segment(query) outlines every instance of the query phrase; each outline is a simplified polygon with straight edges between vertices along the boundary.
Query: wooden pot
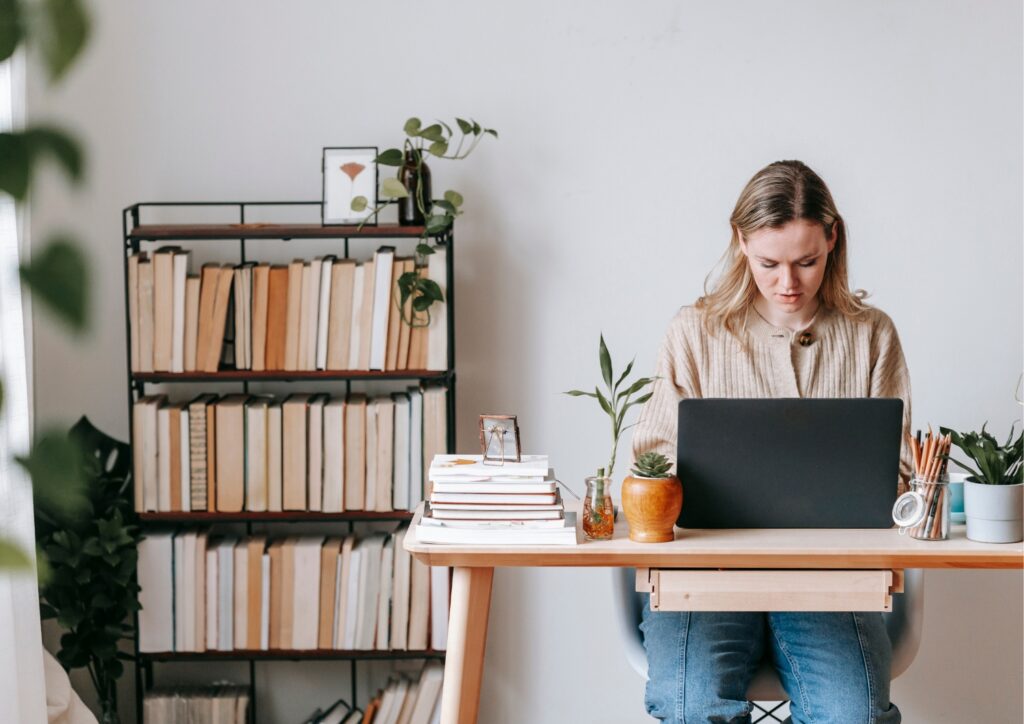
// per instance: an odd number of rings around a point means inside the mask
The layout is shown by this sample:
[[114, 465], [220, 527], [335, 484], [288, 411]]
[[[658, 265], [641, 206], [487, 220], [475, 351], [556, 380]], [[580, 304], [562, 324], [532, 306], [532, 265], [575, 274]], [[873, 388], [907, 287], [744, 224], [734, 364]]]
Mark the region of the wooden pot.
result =
[[647, 543], [674, 541], [674, 526], [682, 507], [683, 499], [682, 485], [677, 477], [653, 478], [626, 476], [622, 488], [622, 500], [623, 510], [629, 524], [629, 537], [632, 541]]

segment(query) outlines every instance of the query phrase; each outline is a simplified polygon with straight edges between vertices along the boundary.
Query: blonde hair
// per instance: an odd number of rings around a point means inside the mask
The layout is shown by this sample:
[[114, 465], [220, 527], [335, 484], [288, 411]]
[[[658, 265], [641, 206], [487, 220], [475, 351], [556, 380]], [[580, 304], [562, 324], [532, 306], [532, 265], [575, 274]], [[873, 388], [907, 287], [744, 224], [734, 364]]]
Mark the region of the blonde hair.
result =
[[753, 232], [766, 228], [779, 228], [794, 220], [804, 220], [821, 224], [827, 237], [835, 227], [836, 243], [826, 258], [824, 275], [819, 292], [821, 305], [853, 319], [862, 315], [870, 308], [862, 300], [868, 295], [862, 290], [849, 290], [846, 253], [847, 235], [845, 224], [825, 183], [813, 170], [800, 161], [790, 160], [775, 162], [757, 172], [742, 191], [730, 218], [732, 233], [731, 241], [719, 264], [724, 269], [711, 286], [712, 271], [705, 281], [705, 292], [695, 305], [702, 313], [705, 331], [710, 333], [721, 326], [741, 340], [747, 311], [756, 299], [758, 291], [746, 257], [740, 246], [740, 236], [749, 237]]

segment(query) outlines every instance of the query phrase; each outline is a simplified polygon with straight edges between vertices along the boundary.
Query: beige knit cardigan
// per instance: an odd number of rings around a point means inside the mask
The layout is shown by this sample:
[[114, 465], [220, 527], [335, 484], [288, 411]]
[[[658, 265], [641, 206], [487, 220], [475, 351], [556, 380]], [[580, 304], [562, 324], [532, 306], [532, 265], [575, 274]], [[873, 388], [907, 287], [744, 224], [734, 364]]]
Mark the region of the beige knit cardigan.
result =
[[873, 307], [856, 321], [832, 310], [821, 308], [809, 328], [814, 340], [809, 346], [800, 346], [793, 331], [772, 325], [752, 309], [748, 310], [744, 333], [749, 344], [745, 347], [737, 337], [721, 328], [708, 335], [703, 328], [701, 310], [683, 306], [671, 322], [659, 352], [652, 397], [644, 406], [633, 435], [633, 457], [653, 449], [675, 460], [678, 402], [683, 398], [797, 398], [898, 397], [904, 401], [903, 432], [898, 487], [900, 494], [907, 488], [912, 462], [906, 439], [911, 419], [909, 375], [896, 330], [887, 314]]

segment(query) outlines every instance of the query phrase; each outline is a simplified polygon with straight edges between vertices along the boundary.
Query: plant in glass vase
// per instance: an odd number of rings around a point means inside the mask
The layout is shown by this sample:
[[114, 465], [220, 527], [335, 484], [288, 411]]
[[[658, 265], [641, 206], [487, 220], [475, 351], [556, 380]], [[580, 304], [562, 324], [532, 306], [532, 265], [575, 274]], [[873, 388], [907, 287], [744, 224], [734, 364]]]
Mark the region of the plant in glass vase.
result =
[[[441, 199], [432, 199], [431, 171], [425, 161], [428, 156], [438, 159], [463, 160], [475, 150], [483, 138], [489, 135], [498, 138], [497, 130], [482, 127], [477, 121], [455, 118], [458, 134], [443, 120], [424, 127], [419, 118], [411, 117], [404, 124], [405, 137], [402, 148], [389, 148], [375, 158], [379, 165], [397, 168], [395, 176], [383, 179], [380, 188], [381, 203], [372, 208], [364, 223], [377, 218], [380, 212], [393, 203], [397, 203], [399, 223], [405, 225], [423, 225], [422, 242], [416, 246], [417, 264], [424, 265], [426, 257], [434, 253], [434, 248], [425, 242], [429, 237], [444, 234], [451, 226], [455, 218], [463, 213], [464, 197], [457, 190], [447, 189]], [[403, 322], [413, 327], [428, 326], [430, 322], [430, 308], [436, 301], [443, 301], [443, 294], [436, 282], [414, 271], [404, 273], [398, 278], [396, 303]], [[358, 195], [351, 202], [352, 210], [362, 212], [369, 207], [368, 198]], [[408, 313], [406, 302], [411, 299]]]
[[652, 377], [642, 377], [630, 382], [626, 380], [632, 371], [635, 358], [616, 379], [611, 357], [602, 334], [599, 345], [599, 361], [605, 392], [595, 385], [594, 391], [572, 390], [563, 393], [575, 397], [584, 396], [596, 399], [603, 412], [609, 417], [612, 435], [611, 453], [607, 467], [597, 468], [597, 475], [586, 479], [587, 491], [584, 501], [581, 524], [586, 538], [593, 540], [611, 539], [614, 528], [613, 506], [610, 490], [619, 440], [623, 432], [634, 425], [625, 425], [626, 413], [633, 407], [645, 403], [653, 393], [644, 391], [656, 378]]

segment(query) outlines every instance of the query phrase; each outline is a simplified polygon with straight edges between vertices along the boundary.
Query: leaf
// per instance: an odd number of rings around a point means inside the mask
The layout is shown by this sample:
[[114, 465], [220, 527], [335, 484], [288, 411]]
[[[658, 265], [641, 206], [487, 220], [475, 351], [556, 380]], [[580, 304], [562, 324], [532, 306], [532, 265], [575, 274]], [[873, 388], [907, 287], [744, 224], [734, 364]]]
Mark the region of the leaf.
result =
[[6, 192], [19, 201], [24, 200], [28, 190], [30, 174], [30, 157], [28, 147], [22, 134], [0, 133], [0, 191]]
[[422, 293], [429, 298], [435, 301], [443, 301], [444, 297], [439, 285], [434, 280], [428, 279], [421, 279], [419, 283], [419, 287]]
[[[15, 459], [32, 477], [36, 505], [61, 516], [72, 517], [89, 508], [84, 494], [85, 482], [82, 474], [81, 451], [77, 444], [65, 433], [51, 429], [38, 436], [28, 456], [19, 456]], [[69, 530], [64, 537], [54, 536], [56, 542], [67, 541], [65, 546], [73, 555], [81, 549], [81, 544], [74, 532]]]
[[624, 371], [616, 381], [613, 388], [613, 392], [616, 391], [621, 384], [627, 377], [631, 371], [634, 365], [635, 358], [630, 361]]
[[59, 129], [48, 127], [34, 127], [25, 130], [24, 135], [31, 159], [34, 164], [44, 154], [49, 154], [58, 162], [73, 181], [80, 181], [83, 174], [83, 162], [81, 150], [74, 139]]
[[433, 155], [437, 157], [443, 157], [446, 153], [448, 149], [448, 144], [444, 141], [436, 141], [429, 146], [428, 151]]
[[434, 124], [425, 128], [418, 133], [419, 136], [429, 141], [436, 142], [445, 140], [444, 139], [442, 128], [440, 124]]
[[23, 19], [21, 15], [21, 3], [17, 0], [0, 0], [0, 62], [8, 59], [13, 54], [24, 35]]
[[622, 396], [627, 397], [638, 392], [653, 381], [653, 378], [648, 378], [640, 378], [633, 382], [627, 390], [622, 393]]
[[456, 122], [460, 130], [464, 134], [469, 134], [472, 132], [473, 126], [468, 122], [460, 118], [456, 118]]
[[419, 132], [421, 125], [420, 119], [415, 117], [411, 117], [404, 123], [404, 130], [407, 135], [412, 136], [416, 136]]
[[381, 192], [382, 196], [390, 198], [407, 198], [409, 195], [407, 190], [403, 184], [396, 178], [386, 178], [381, 185]]
[[368, 205], [368, 199], [364, 196], [357, 196], [352, 199], [351, 206], [351, 210], [358, 212], [364, 211]]
[[480, 124], [474, 121], [472, 121], [472, 133], [475, 135], [479, 135], [482, 129], [481, 128]]
[[612, 386], [612, 363], [608, 349], [603, 338], [603, 333], [600, 337], [599, 354], [599, 358], [602, 376], [607, 387], [611, 390]]
[[[429, 256], [435, 253], [435, 249], [427, 244], [421, 243], [416, 246], [416, 253], [422, 256]], [[418, 277], [413, 271], [408, 273], [412, 275]]]
[[395, 148], [386, 150], [377, 156], [376, 162], [381, 165], [400, 167], [400, 166], [404, 165], [404, 156], [402, 150]]
[[90, 21], [80, 0], [44, 0], [40, 38], [40, 45], [51, 80], [57, 80], [62, 77], [85, 45], [90, 32]]
[[446, 215], [432, 215], [426, 219], [426, 232], [431, 235], [436, 235], [446, 230], [450, 223], [450, 217]]
[[451, 137], [452, 135], [452, 131], [449, 125], [443, 121], [442, 120], [438, 120], [438, 122], [445, 130], [448, 136]]
[[596, 397], [602, 409], [609, 415], [614, 417], [614, 413], [611, 405], [597, 387], [595, 387], [595, 391]]
[[587, 396], [592, 398], [596, 398], [598, 396], [596, 394], [584, 391], [578, 390], [571, 390], [563, 392], [563, 394], [576, 397], [583, 396]]
[[0, 538], [0, 571], [13, 570], [23, 570], [28, 569], [32, 566], [29, 557], [17, 546], [12, 542], [8, 540]]
[[433, 202], [433, 205], [446, 211], [450, 214], [454, 214], [457, 213], [457, 210], [449, 201], [441, 199], [443, 200], [437, 200]]
[[492, 129], [486, 129], [485, 128], [484, 133], [492, 135], [495, 139], [498, 139], [498, 133], [496, 130]]
[[37, 298], [47, 305], [52, 312], [75, 332], [84, 332], [87, 327], [87, 306], [89, 287], [89, 278], [85, 257], [74, 242], [68, 236], [55, 236], [41, 252], [34, 256], [29, 266], [20, 266], [21, 277]]
[[444, 194], [444, 199], [450, 203], [453, 207], [458, 208], [462, 206], [464, 202], [463, 196], [455, 190], [447, 190]]

